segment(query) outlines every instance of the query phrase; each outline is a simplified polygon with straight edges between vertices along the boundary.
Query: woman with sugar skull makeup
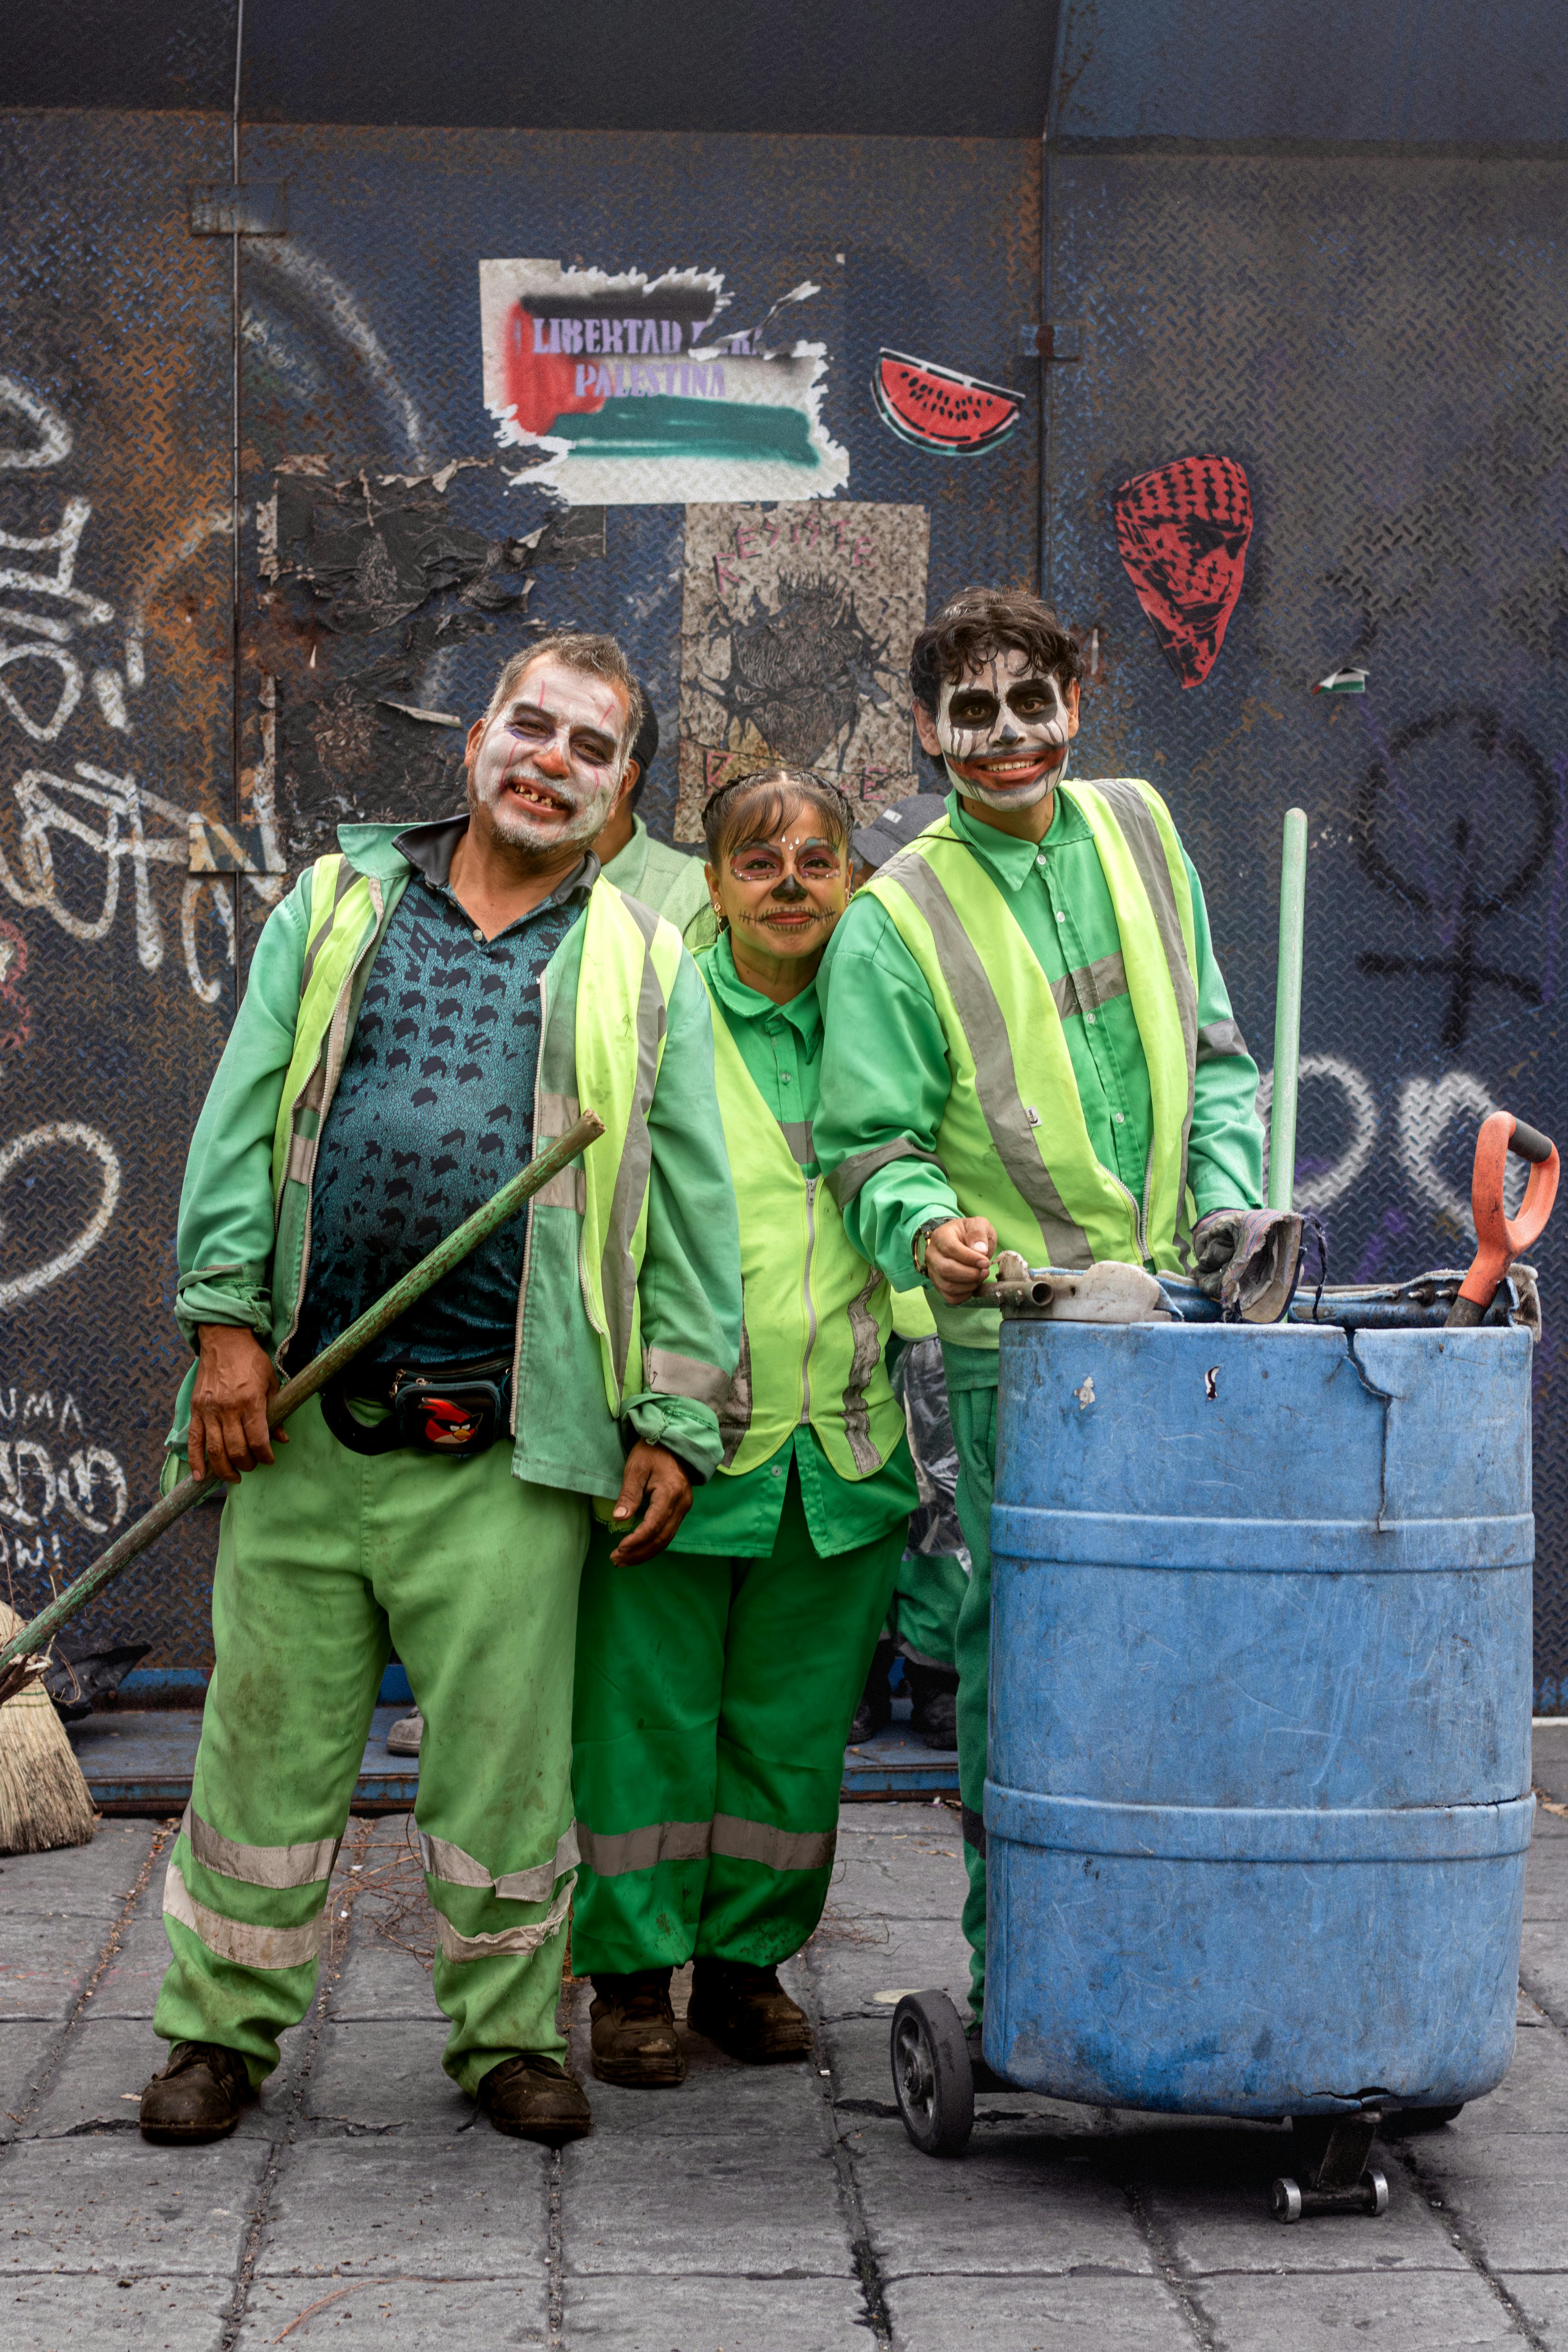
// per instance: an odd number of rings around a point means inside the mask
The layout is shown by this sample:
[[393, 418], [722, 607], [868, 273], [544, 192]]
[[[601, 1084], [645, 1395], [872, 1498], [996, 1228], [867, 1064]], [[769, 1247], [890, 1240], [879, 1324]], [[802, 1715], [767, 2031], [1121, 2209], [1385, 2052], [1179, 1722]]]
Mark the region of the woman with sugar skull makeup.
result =
[[1237, 1029], [1213, 952], [1201, 885], [1157, 793], [1129, 780], [1065, 784], [1068, 749], [1079, 725], [1079, 650], [1047, 607], [1027, 593], [973, 589], [951, 601], [916, 639], [910, 662], [918, 736], [952, 783], [945, 815], [879, 870], [831, 940], [820, 981], [826, 1024], [816, 1150], [851, 1240], [893, 1281], [923, 1280], [938, 1325], [960, 1458], [959, 1514], [973, 1564], [957, 1629], [958, 1720], [975, 2036], [984, 1992], [985, 1895], [984, 1822], [990, 1601], [989, 1514], [994, 1475], [998, 1317], [973, 1298], [999, 1247], [1066, 1267], [1108, 1258], [1174, 1272], [1195, 1247], [1206, 1272], [1261, 1200], [1261, 1131], [1254, 1107], [1258, 1074]]
[[655, 1576], [619, 1567], [595, 1538], [583, 1582], [574, 1710], [574, 1780], [583, 1864], [574, 1922], [574, 1965], [593, 1979], [591, 2062], [599, 2079], [650, 2090], [679, 2084], [686, 2065], [669, 1998], [673, 1969], [694, 1960], [688, 2022], [745, 2063], [803, 2061], [810, 2053], [809, 2022], [777, 1982], [776, 1969], [816, 1928], [828, 1890], [847, 1736], [902, 1556], [917, 1491], [901, 1409], [883, 1367], [890, 1324], [889, 1285], [848, 1239], [814, 1156], [822, 1034], [815, 976], [848, 896], [851, 813], [837, 789], [799, 771], [773, 767], [722, 786], [705, 809], [706, 877], [721, 936], [696, 959], [711, 1001], [715, 1083], [740, 1218], [743, 1304], [740, 1364], [718, 1412], [725, 1453]]

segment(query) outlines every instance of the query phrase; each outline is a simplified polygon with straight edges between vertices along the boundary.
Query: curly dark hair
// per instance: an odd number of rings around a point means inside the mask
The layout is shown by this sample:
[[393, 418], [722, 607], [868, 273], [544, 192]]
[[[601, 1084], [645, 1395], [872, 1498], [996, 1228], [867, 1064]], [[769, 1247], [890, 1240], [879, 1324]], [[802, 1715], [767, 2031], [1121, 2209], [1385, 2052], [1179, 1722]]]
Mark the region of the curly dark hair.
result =
[[1080, 679], [1083, 666], [1078, 646], [1051, 609], [1028, 590], [972, 586], [951, 597], [916, 637], [910, 656], [910, 675], [915, 701], [933, 715], [939, 706], [942, 688], [1005, 649], [1024, 652], [1065, 687]]
[[716, 865], [742, 839], [768, 839], [784, 822], [793, 810], [804, 803], [821, 815], [831, 840], [848, 847], [855, 820], [848, 800], [837, 785], [812, 772], [784, 764], [772, 764], [733, 778], [715, 790], [703, 807], [702, 819], [709, 864]]

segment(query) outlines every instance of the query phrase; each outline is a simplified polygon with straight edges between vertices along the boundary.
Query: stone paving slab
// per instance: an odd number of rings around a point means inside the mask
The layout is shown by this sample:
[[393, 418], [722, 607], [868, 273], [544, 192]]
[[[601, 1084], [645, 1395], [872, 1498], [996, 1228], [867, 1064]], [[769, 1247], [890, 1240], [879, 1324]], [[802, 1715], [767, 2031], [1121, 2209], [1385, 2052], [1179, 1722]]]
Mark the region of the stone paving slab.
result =
[[61, 1870], [59, 1854], [9, 1855], [0, 1860], [0, 1912], [9, 1918], [25, 1913], [46, 1916], [80, 1916], [110, 1923], [132, 1892], [140, 1872], [158, 1837], [157, 1825], [150, 1822], [106, 1823], [89, 1846], [69, 1849], [71, 1863], [68, 1872]]
[[1471, 2352], [1471, 2347], [1520, 2347], [1521, 2334], [1500, 2295], [1479, 2277], [1401, 2272], [1397, 2277], [1355, 2272], [1330, 2276], [1305, 2274], [1293, 2284], [1287, 2336], [1274, 2333], [1279, 2327], [1279, 2280], [1254, 2275], [1206, 2279], [1196, 2298], [1199, 2310], [1211, 2321], [1220, 2345], [1262, 2345], [1272, 2339], [1289, 2352], [1342, 2352], [1361, 2342], [1375, 2345], [1380, 2352]]
[[791, 2278], [784, 2286], [773, 2280], [736, 2277], [721, 2280], [688, 2275], [639, 2279], [633, 2296], [620, 2279], [584, 2279], [568, 2282], [563, 2311], [565, 2341], [585, 2352], [870, 2352], [859, 2286], [845, 2279]]
[[221, 2275], [171, 2279], [56, 2276], [0, 2279], [0, 2338], [8, 2352], [100, 2352], [100, 2347], [125, 2352], [219, 2352], [233, 2290], [232, 2277]]
[[511, 2347], [545, 2347], [549, 2341], [549, 2294], [544, 2278], [444, 2281], [387, 2274], [349, 2281], [258, 2279], [246, 2316], [235, 2340], [236, 2352], [264, 2352], [289, 2328], [288, 2346], [310, 2352], [329, 2344], [345, 2349], [357, 2342], [369, 2352], [505, 2352]]
[[4, 2209], [0, 2222], [0, 2272], [59, 2271], [154, 2277], [232, 2275], [239, 2263], [252, 2200], [268, 2156], [264, 2142], [236, 2140], [180, 2150], [150, 2147], [134, 2133], [15, 2143], [6, 2153], [3, 2179]]
[[295, 2144], [279, 2173], [256, 2266], [258, 2276], [390, 2273], [472, 2279], [542, 2276], [545, 2272], [552, 2158], [532, 2144], [501, 2137], [484, 2120], [450, 2139], [315, 2137]]
[[978, 2132], [961, 2159], [931, 2159], [912, 2147], [900, 2124], [867, 2122], [846, 2137], [868, 2220], [873, 2251], [885, 2278], [968, 2272], [1065, 2273], [1082, 2268], [1129, 2273], [1148, 2273], [1153, 2265], [1148, 2245], [1121, 2189], [1100, 2177], [1080, 2142], [1062, 2142], [1026, 2129]]
[[852, 2273], [837, 2173], [820, 2133], [804, 2125], [763, 2132], [753, 2126], [695, 2137], [670, 2134], [653, 2143], [604, 2129], [563, 2151], [562, 2171], [565, 2275], [616, 2273], [645, 2276], [683, 2273], [790, 2278]]
[[62, 2029], [58, 2023], [0, 2021], [0, 2142], [9, 2141], [26, 2130], [33, 2091], [60, 2041]]
[[994, 2274], [919, 2276], [889, 2284], [888, 2304], [899, 2352], [1192, 2352], [1194, 2338], [1182, 2305], [1161, 2279], [1094, 2276], [998, 2276]]

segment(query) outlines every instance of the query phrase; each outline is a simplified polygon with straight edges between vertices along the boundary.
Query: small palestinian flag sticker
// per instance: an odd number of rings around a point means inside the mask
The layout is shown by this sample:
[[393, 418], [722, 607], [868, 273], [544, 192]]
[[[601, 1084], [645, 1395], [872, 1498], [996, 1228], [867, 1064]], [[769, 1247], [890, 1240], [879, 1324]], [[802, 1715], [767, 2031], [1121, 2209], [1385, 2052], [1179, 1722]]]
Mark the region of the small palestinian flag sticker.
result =
[[1364, 692], [1369, 673], [1365, 667], [1348, 666], [1331, 671], [1312, 688], [1312, 694], [1361, 694]]
[[914, 446], [946, 456], [970, 456], [993, 448], [1014, 430], [1025, 394], [889, 349], [882, 349], [872, 382], [873, 397], [885, 424], [900, 438]]

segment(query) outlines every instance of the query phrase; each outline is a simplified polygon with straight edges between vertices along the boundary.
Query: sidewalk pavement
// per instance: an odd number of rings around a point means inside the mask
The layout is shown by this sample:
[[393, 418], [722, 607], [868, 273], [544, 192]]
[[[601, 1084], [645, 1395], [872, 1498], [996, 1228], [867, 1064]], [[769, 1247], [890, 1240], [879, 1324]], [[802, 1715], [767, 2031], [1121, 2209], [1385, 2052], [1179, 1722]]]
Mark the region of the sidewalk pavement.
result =
[[[786, 1977], [819, 2027], [815, 2066], [748, 2071], [693, 2037], [687, 2085], [659, 2095], [591, 2085], [595, 2134], [557, 2156], [499, 2137], [439, 2072], [443, 2032], [426, 1976], [432, 1925], [403, 1818], [353, 1822], [333, 1885], [321, 1994], [264, 2099], [229, 2141], [187, 2152], [148, 2147], [135, 2129], [136, 2095], [162, 2054], [148, 2023], [164, 1955], [158, 1896], [172, 1823], [107, 1822], [90, 1849], [0, 1864], [0, 2339], [6, 2352], [321, 2346], [571, 2347], [571, 2352], [1340, 2352], [1363, 2340], [1385, 2352], [1516, 2345], [1568, 2352], [1568, 1810], [1539, 1815], [1527, 1897], [1518, 2054], [1509, 2081], [1447, 2127], [1381, 2143], [1391, 2198], [1387, 2216], [1279, 2226], [1266, 2210], [1268, 2180], [1289, 2164], [1284, 2129], [1100, 2112], [1024, 2095], [987, 2096], [963, 2160], [923, 2158], [909, 2145], [891, 2102], [886, 1991], [965, 1982], [958, 1815], [943, 1802], [847, 1806], [829, 1915]], [[1537, 1733], [1537, 1783], [1568, 1809], [1568, 1727]], [[584, 2081], [587, 1986], [576, 1986], [574, 2040]]]

